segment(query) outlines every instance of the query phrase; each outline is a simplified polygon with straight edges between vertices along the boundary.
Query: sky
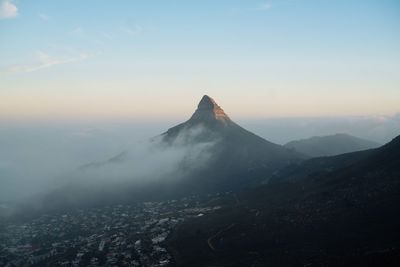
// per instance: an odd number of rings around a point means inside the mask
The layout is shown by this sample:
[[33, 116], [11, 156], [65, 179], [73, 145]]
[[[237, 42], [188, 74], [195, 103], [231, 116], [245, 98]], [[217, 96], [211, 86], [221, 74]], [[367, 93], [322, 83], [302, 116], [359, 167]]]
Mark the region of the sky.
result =
[[115, 0], [111, 1], [89, 0], [52, 1], [48, 0], [0, 0], [0, 119], [10, 120], [61, 119], [180, 119], [189, 117], [204, 93], [212, 96], [234, 118], [350, 116], [384, 115], [393, 116], [400, 111], [400, 0], [297, 0], [247, 1], [203, 0], [199, 1], [157, 0]]
[[268, 1], [236, 0], [83, 0], [0, 0], [0, 202], [25, 196], [50, 188], [64, 179], [66, 175], [83, 164], [105, 160], [131, 147], [139, 147], [150, 138], [189, 118], [202, 96], [206, 94], [214, 98], [232, 119], [247, 129], [275, 143], [282, 144], [292, 140], [344, 132], [384, 144], [400, 133], [400, 0], [274, 0]]

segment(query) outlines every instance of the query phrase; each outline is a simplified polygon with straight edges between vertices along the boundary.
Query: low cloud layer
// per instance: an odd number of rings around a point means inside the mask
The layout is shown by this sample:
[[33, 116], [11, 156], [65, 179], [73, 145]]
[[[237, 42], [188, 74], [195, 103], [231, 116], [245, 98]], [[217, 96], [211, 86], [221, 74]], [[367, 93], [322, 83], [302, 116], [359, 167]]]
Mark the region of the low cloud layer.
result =
[[104, 161], [93, 162], [82, 166], [76, 174], [78, 183], [112, 183], [127, 182], [133, 185], [137, 184], [139, 185], [162, 181], [165, 182], [175, 182], [180, 179], [184, 179], [185, 175], [196, 169], [204, 167], [211, 156], [210, 150], [218, 139], [212, 142], [208, 141], [191, 143], [190, 140], [196, 140], [198, 136], [202, 136], [204, 129], [200, 127], [181, 132], [172, 143], [163, 142], [162, 136], [136, 143], [122, 152]]
[[[17, 200], [72, 184], [77, 185], [103, 184], [117, 183], [144, 184], [162, 180], [177, 181], [187, 170], [204, 166], [209, 158], [208, 149], [214, 144], [207, 142], [202, 142], [190, 145], [186, 141], [203, 132], [200, 128], [177, 137], [173, 144], [167, 145], [160, 141], [159, 133], [163, 132], [168, 126], [162, 123], [155, 126], [149, 123], [118, 124], [114, 123], [86, 125], [77, 124], [73, 125], [66, 125], [56, 124], [50, 125], [46, 124], [32, 125], [0, 125], [0, 145], [2, 149], [0, 153], [0, 202]], [[151, 139], [150, 136], [158, 136]]]
[[[150, 142], [151, 137], [157, 136], [177, 122], [103, 122], [91, 123], [75, 122], [67, 123], [63, 122], [55, 123], [36, 122], [12, 123], [2, 121], [0, 125], [0, 203], [24, 198], [42, 192], [49, 191], [75, 181], [79, 181], [84, 183], [133, 181], [139, 183], [156, 181], [162, 179], [180, 179], [187, 169], [201, 167], [205, 165], [210, 156], [209, 150], [214, 144], [205, 142], [194, 145], [188, 145], [186, 141], [202, 132], [201, 127], [178, 137], [171, 146], [162, 145], [157, 139]], [[400, 114], [392, 116], [347, 117], [337, 118], [295, 118], [239, 121], [241, 125], [270, 141], [283, 144], [289, 141], [314, 136], [341, 133], [347, 133], [384, 144], [400, 134]], [[123, 151], [122, 158], [78, 172], [79, 167], [93, 163], [104, 163], [116, 156], [120, 155]]]

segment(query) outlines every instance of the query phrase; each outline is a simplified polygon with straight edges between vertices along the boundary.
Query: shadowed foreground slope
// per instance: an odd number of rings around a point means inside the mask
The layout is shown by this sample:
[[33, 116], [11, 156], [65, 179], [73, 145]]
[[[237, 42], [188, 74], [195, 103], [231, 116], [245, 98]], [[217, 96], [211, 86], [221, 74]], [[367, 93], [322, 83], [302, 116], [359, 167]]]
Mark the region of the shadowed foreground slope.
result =
[[[188, 221], [179, 228], [170, 240], [170, 244], [176, 253], [176, 259], [181, 266], [345, 266], [400, 266], [400, 235], [398, 229], [400, 222], [400, 150], [400, 136], [389, 143], [377, 149], [355, 154], [357, 160], [331, 171], [314, 173], [309, 170], [289, 182], [279, 182], [237, 195], [237, 205], [227, 205], [217, 213]], [[339, 157], [350, 158], [349, 154], [325, 159], [325, 163], [331, 160], [336, 163], [349, 161]], [[309, 169], [310, 165], [307, 161], [298, 167], [298, 171], [304, 166]]]

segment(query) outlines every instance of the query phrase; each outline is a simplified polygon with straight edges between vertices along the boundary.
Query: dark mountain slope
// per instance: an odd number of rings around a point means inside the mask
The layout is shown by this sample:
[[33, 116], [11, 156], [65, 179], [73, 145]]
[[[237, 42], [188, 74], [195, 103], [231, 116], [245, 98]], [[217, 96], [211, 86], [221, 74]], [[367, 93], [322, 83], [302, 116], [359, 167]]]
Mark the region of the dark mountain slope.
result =
[[380, 146], [378, 143], [371, 141], [352, 136], [347, 134], [334, 134], [336, 135], [324, 136], [317, 136], [306, 139], [300, 140], [292, 141], [286, 144], [285, 143], [285, 147], [293, 149], [308, 156], [312, 157], [331, 156], [336, 155], [369, 149], [376, 148]]
[[[397, 228], [400, 223], [400, 160], [400, 136], [391, 142], [377, 149], [324, 159], [326, 163], [331, 160], [337, 164], [336, 169], [327, 173], [303, 171], [307, 175], [302, 175], [288, 182], [273, 183], [235, 196], [238, 200], [236, 205], [227, 205], [217, 213], [188, 221], [179, 228], [170, 240], [170, 245], [175, 249], [180, 266], [202, 266], [209, 265], [240, 266], [398, 266], [400, 262], [400, 233]], [[303, 164], [310, 167], [311, 159]], [[340, 162], [347, 163], [341, 169]]]
[[270, 182], [294, 181], [303, 179], [308, 177], [335, 176], [335, 177], [341, 173], [344, 175], [350, 175], [354, 172], [356, 174], [367, 173], [375, 170], [379, 171], [392, 170], [400, 165], [400, 138], [397, 137], [387, 144], [378, 148], [328, 157], [321, 157], [309, 159], [298, 164], [293, 164], [275, 173]]
[[210, 189], [227, 191], [254, 185], [261, 182], [268, 175], [289, 164], [300, 162], [305, 156], [279, 145], [270, 142], [244, 129], [232, 121], [216, 103], [213, 99], [205, 95], [201, 100], [196, 111], [189, 120], [170, 129], [162, 135], [163, 141], [169, 145], [173, 145], [177, 142], [189, 145], [200, 142], [211, 142], [212, 146], [208, 152], [210, 156], [206, 167], [190, 174], [191, 180], [196, 182], [192, 185], [197, 189], [203, 187]]

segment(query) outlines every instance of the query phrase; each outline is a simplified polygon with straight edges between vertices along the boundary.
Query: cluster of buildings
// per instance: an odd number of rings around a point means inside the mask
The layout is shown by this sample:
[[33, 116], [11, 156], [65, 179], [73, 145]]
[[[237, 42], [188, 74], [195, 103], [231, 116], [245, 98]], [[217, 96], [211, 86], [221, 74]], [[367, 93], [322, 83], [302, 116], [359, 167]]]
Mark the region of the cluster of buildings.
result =
[[84, 210], [77, 210], [65, 213], [46, 214], [25, 223], [11, 224], [3, 226], [0, 232], [0, 266], [12, 267], [17, 266], [71, 266], [75, 267], [84, 266], [171, 266], [174, 261], [166, 242], [170, 234], [179, 223], [190, 217], [198, 217], [220, 208], [219, 206], [204, 206], [197, 195], [176, 200], [160, 202], [148, 202], [125, 205], [106, 206]]

